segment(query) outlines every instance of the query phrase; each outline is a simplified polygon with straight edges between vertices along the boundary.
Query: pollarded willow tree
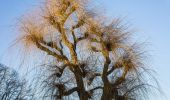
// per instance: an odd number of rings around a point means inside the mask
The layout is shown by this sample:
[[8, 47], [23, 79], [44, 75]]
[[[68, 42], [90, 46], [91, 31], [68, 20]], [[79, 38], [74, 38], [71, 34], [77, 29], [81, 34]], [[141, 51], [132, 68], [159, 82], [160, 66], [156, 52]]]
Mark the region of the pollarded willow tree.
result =
[[138, 47], [129, 41], [129, 37], [131, 32], [129, 32], [126, 26], [122, 25], [118, 19], [114, 19], [111, 21], [106, 21], [104, 17], [102, 17], [98, 14], [89, 9], [87, 0], [46, 0], [41, 8], [41, 12], [32, 16], [26, 15], [26, 17], [21, 18], [21, 23], [20, 27], [21, 33], [21, 38], [19, 38], [25, 45], [26, 49], [32, 46], [36, 48], [31, 48], [33, 52], [37, 47], [40, 52], [44, 52], [46, 57], [47, 55], [51, 59], [43, 63], [43, 68], [47, 68], [46, 69], [43, 75], [44, 79], [43, 83], [44, 97], [50, 97], [55, 100], [62, 99], [66, 99], [66, 97], [70, 97], [78, 98], [81, 100], [95, 99], [108, 100], [130, 100], [143, 99], [148, 96], [148, 92], [150, 86], [145, 79], [145, 75], [147, 71], [142, 61], [143, 57]]

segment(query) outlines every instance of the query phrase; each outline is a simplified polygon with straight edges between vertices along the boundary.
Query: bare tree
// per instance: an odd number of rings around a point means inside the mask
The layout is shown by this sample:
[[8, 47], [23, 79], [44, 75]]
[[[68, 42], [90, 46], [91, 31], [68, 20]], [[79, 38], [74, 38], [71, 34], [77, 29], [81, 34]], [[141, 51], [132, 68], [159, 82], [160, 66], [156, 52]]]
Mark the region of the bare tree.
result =
[[[147, 90], [150, 90], [150, 86], [145, 79], [146, 72], [148, 72], [144, 65], [143, 60], [143, 56], [137, 45], [130, 42], [129, 37], [131, 33], [126, 26], [122, 25], [120, 19], [114, 19], [110, 22], [103, 19], [106, 17], [102, 17], [98, 14], [90, 10], [89, 9], [87, 0], [46, 0], [44, 4], [41, 8], [40, 15], [39, 13], [32, 17], [32, 16], [27, 15], [21, 18], [21, 26], [20, 24], [21, 35], [19, 39], [25, 44], [26, 49], [31, 46], [38, 48], [41, 51], [45, 52], [49, 57], [48, 63], [44, 63], [42, 67], [46, 69], [42, 77], [47, 78], [42, 82], [44, 83], [43, 88], [45, 96], [42, 98], [49, 97], [56, 100], [61, 99], [66, 99], [69, 95], [69, 98], [73, 97], [82, 100], [94, 99], [109, 100], [130, 100], [143, 99], [149, 95]], [[33, 52], [36, 48], [31, 48]]]
[[15, 71], [5, 66], [0, 64], [0, 99], [3, 100], [28, 100], [28, 96], [31, 100], [30, 90], [28, 89], [27, 89], [26, 85], [26, 81], [20, 80], [18, 77], [18, 73]]

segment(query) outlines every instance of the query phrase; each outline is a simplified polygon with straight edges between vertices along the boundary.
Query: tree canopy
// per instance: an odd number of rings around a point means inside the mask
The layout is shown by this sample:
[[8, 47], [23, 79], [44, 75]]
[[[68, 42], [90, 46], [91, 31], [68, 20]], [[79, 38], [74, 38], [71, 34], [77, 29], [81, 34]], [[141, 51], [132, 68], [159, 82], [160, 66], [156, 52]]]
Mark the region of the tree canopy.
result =
[[25, 48], [33, 51], [37, 48], [41, 53], [45, 53], [44, 56], [50, 58], [43, 62], [42, 67], [46, 69], [43, 74], [43, 85], [42, 89], [44, 94], [43, 98], [49, 98], [57, 100], [60, 99], [72, 98], [73, 97], [82, 100], [94, 99], [99, 100], [135, 100], [144, 99], [148, 96], [151, 85], [150, 86], [146, 80], [145, 81], [148, 70], [145, 66], [143, 58], [143, 52], [136, 43], [132, 43], [130, 40], [131, 33], [126, 25], [122, 24], [120, 18], [115, 18], [111, 21], [106, 20], [107, 17], [104, 17], [90, 9], [87, 0], [45, 0], [39, 11], [35, 13], [31, 13], [31, 17], [28, 13], [27, 15], [21, 18], [20, 28], [20, 33], [19, 40], [21, 40]]

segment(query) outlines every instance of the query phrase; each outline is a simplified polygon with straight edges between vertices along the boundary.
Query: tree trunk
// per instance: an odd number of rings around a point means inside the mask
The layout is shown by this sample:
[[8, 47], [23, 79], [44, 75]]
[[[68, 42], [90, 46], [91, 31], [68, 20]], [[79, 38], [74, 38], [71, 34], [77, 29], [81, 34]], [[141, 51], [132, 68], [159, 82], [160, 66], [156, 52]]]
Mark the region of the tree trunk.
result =
[[101, 99], [102, 100], [113, 100], [113, 95], [114, 95], [111, 90], [112, 90], [110, 84], [109, 83], [105, 83], [104, 85], [103, 92]]
[[75, 76], [78, 89], [78, 93], [80, 100], [88, 100], [88, 96], [84, 86], [84, 83], [82, 78], [82, 74], [80, 69], [79, 66], [75, 66], [75, 71], [74, 72]]

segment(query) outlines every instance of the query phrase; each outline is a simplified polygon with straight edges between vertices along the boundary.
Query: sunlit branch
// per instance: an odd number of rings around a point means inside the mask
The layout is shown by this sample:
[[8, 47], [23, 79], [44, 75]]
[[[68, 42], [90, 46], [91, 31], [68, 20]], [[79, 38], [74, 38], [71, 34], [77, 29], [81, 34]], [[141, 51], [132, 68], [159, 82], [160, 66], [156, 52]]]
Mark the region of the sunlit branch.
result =
[[57, 60], [61, 61], [68, 60], [67, 58], [57, 54], [49, 49], [49, 48], [46, 47], [37, 42], [36, 41], [36, 46], [40, 49], [44, 51], [49, 55], [51, 55], [57, 58]]

